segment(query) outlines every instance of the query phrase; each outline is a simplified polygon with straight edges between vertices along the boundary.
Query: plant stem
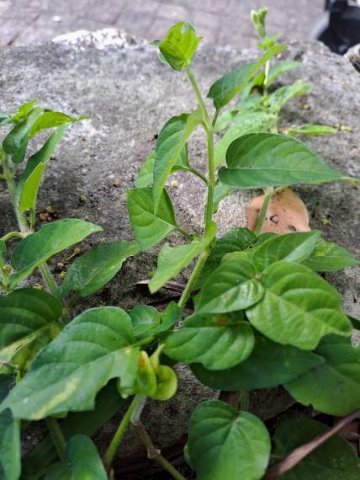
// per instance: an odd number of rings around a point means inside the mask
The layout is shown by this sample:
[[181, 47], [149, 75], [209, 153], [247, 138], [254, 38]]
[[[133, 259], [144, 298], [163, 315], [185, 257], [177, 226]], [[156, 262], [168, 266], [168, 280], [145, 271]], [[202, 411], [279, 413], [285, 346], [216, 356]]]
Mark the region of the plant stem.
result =
[[142, 397], [136, 394], [133, 398], [125, 414], [122, 419], [114, 436], [108, 448], [107, 449], [103, 458], [104, 464], [107, 470], [109, 470], [114, 457], [119, 447], [121, 441], [125, 433], [130, 422], [132, 416], [134, 412], [138, 406], [139, 401]]
[[209, 254], [207, 249], [206, 251], [202, 253], [199, 257], [197, 262], [193, 270], [184, 290], [178, 303], [179, 308], [182, 309], [184, 308], [189, 298], [198, 278], [203, 267]]
[[198, 101], [198, 103], [203, 114], [203, 118], [207, 128], [211, 128], [211, 122], [203, 99], [197, 83], [192, 71], [190, 67], [189, 66], [186, 70], [188, 76]]
[[142, 442], [146, 448], [148, 458], [157, 461], [167, 472], [171, 474], [174, 479], [179, 480], [186, 480], [186, 478], [169, 462], [161, 455], [161, 451], [155, 447], [150, 437], [140, 420], [133, 422], [134, 427], [135, 427]]
[[211, 223], [213, 212], [213, 203], [215, 183], [216, 183], [215, 176], [214, 155], [214, 151], [213, 134], [212, 130], [207, 130], [207, 135], [208, 157], [208, 191], [206, 207], [205, 214], [205, 233], [207, 233]]
[[271, 199], [273, 195], [273, 193], [269, 191], [266, 191], [264, 195], [264, 200], [260, 211], [257, 218], [256, 225], [254, 233], [258, 236], [260, 234], [265, 220], [268, 207]]
[[39, 267], [42, 277], [47, 285], [50, 291], [50, 292], [54, 294], [58, 287], [54, 277], [51, 273], [47, 264], [43, 262]]
[[66, 441], [56, 419], [52, 417], [48, 417], [46, 420], [47, 426], [59, 457], [62, 461], [66, 461], [65, 455]]
[[16, 231], [12, 231], [0, 238], [1, 241], [6, 242], [12, 239], [12, 238], [16, 238], [23, 239], [24, 237], [24, 235], [20, 232]]

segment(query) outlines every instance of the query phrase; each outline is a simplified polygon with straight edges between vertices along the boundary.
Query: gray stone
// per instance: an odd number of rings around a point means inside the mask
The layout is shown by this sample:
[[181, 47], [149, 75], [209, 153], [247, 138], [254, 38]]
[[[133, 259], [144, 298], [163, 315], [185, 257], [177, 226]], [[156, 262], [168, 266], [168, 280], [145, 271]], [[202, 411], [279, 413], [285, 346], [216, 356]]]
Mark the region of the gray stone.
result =
[[[194, 108], [195, 100], [184, 74], [173, 72], [159, 62], [154, 48], [121, 33], [117, 35], [112, 31], [38, 46], [1, 48], [2, 67], [0, 73], [1, 96], [0, 111], [11, 111], [24, 102], [36, 97], [42, 105], [74, 114], [88, 115], [91, 119], [72, 127], [49, 167], [40, 195], [39, 210], [52, 206], [59, 218], [78, 217], [103, 225], [103, 232], [86, 242], [92, 244], [101, 239], [132, 238], [126, 210], [126, 190], [132, 187], [134, 179], [144, 159], [154, 146], [156, 134], [169, 117]], [[316, 43], [292, 44], [286, 56], [302, 61], [302, 67], [296, 74], [313, 85], [313, 91], [307, 98], [294, 101], [284, 111], [283, 124], [322, 123], [342, 126], [342, 131], [334, 136], [313, 138], [305, 140], [330, 164], [347, 175], [360, 177], [358, 108], [360, 98], [357, 90], [358, 74], [346, 60], [329, 52], [326, 48]], [[320, 229], [324, 237], [337, 242], [358, 255], [360, 226], [358, 191], [345, 183], [297, 188], [309, 209], [312, 228]], [[197, 384], [188, 371], [182, 374], [182, 385], [179, 394], [166, 405], [153, 401], [143, 416], [160, 445], [170, 442], [186, 429], [188, 415], [199, 400], [214, 395], [211, 391]], [[145, 279], [155, 266], [155, 252], [128, 261], [122, 271], [92, 302], [96, 304], [102, 302], [127, 308], [138, 302], [149, 302], [150, 296], [136, 287], [136, 282]], [[198, 180], [183, 173], [176, 175], [177, 187], [170, 183], [168, 189], [175, 206], [179, 223], [189, 232], [201, 231], [205, 191]], [[241, 52], [230, 48], [216, 49], [207, 47], [200, 50], [194, 68], [204, 92], [215, 79], [241, 62], [256, 57], [257, 52], [252, 50]], [[360, 315], [359, 267], [329, 277], [343, 294], [346, 311], [355, 315]], [[244, 205], [250, 198], [250, 193], [234, 195], [225, 201], [217, 216], [221, 233], [245, 224]], [[15, 227], [7, 195], [3, 188], [0, 192], [0, 234]], [[204, 140], [199, 133], [191, 145], [191, 161], [196, 168], [205, 169]], [[290, 404], [292, 400], [281, 397], [277, 405]], [[269, 419], [277, 407], [275, 403], [272, 413], [266, 410], [265, 417]], [[293, 74], [287, 77], [288, 82], [296, 78]], [[113, 431], [115, 425], [110, 425], [106, 431]], [[331, 221], [324, 227], [323, 219]]]

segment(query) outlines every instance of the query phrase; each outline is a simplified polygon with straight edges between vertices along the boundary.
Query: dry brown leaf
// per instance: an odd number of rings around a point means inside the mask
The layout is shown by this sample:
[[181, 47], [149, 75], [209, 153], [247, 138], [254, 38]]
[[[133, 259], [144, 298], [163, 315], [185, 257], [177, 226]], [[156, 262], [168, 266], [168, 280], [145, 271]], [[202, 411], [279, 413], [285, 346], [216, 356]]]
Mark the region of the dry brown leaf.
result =
[[[265, 220], [262, 229], [260, 233], [271, 232], [282, 234], [293, 232], [306, 232], [311, 230], [309, 224], [309, 214], [302, 200], [289, 188], [287, 188], [274, 196], [270, 201]], [[254, 232], [257, 218], [264, 201], [264, 195], [253, 199], [245, 208], [247, 217], [247, 227]]]

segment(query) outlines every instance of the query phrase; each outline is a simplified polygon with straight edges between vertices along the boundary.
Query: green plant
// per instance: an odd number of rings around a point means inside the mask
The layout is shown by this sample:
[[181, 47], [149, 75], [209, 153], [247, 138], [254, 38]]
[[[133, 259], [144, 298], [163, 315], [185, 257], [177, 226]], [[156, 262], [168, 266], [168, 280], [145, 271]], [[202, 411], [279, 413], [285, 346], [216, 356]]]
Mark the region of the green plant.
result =
[[[359, 415], [360, 399], [360, 350], [351, 344], [352, 320], [341, 309], [341, 298], [335, 289], [315, 272], [335, 271], [357, 263], [344, 248], [321, 240], [317, 231], [278, 235], [261, 233], [270, 200], [287, 186], [349, 179], [326, 165], [309, 147], [291, 136], [298, 133], [334, 133], [329, 126], [303, 126], [279, 135], [275, 130], [281, 109], [290, 98], [308, 92], [310, 87], [299, 80], [295, 84], [274, 89], [274, 82], [280, 74], [298, 66], [297, 62], [281, 61], [272, 66], [271, 61], [286, 48], [265, 32], [265, 9], [253, 13], [253, 22], [261, 38], [259, 45], [264, 51], [260, 59], [240, 67], [217, 80], [207, 93], [216, 108], [212, 120], [190, 66], [200, 40], [190, 24], [180, 23], [171, 28], [158, 45], [162, 62], [187, 74], [199, 105], [194, 111], [174, 116], [165, 124], [128, 197], [128, 210], [135, 241], [101, 243], [74, 260], [60, 286], [45, 263], [52, 257], [102, 228], [75, 218], [49, 223], [36, 230], [36, 198], [43, 172], [67, 126], [81, 119], [42, 109], [32, 102], [22, 106], [14, 115], [0, 114], [0, 123], [11, 128], [1, 144], [1, 179], [7, 184], [19, 228], [0, 238], [1, 287], [4, 293], [0, 298], [0, 384], [1, 390], [0, 469], [3, 479], [14, 480], [20, 477], [20, 428], [32, 421], [46, 419], [53, 445], [45, 439], [22, 463], [23, 478], [107, 478], [111, 473], [111, 464], [130, 421], [135, 426], [151, 458], [157, 460], [175, 479], [185, 478], [157, 450], [139, 418], [147, 397], [164, 402], [175, 394], [178, 380], [169, 360], [188, 364], [199, 381], [222, 392], [238, 392], [227, 402], [215, 400], [200, 403], [191, 416], [185, 458], [200, 480], [273, 478], [294, 466], [288, 478], [321, 478], [323, 465], [331, 465], [328, 479], [359, 478], [360, 464], [348, 444], [339, 437], [332, 437], [342, 426]], [[158, 244], [173, 231], [186, 241], [176, 246], [164, 245], [159, 252], [157, 269], [148, 286], [153, 293], [195, 261], [195, 265], [179, 301], [169, 303], [163, 312], [144, 304], [127, 311], [111, 306], [88, 309], [72, 318], [76, 300], [94, 294], [116, 275], [125, 259]], [[248, 392], [255, 389], [267, 389], [283, 385], [296, 401], [332, 416], [349, 415], [330, 431], [311, 418], [290, 420], [274, 433], [272, 454], [270, 433], [263, 422], [248, 410]], [[203, 232], [191, 235], [178, 225], [165, 187], [168, 176], [179, 169], [196, 175], [207, 187]], [[217, 239], [213, 216], [222, 198], [237, 189], [260, 189], [265, 193], [254, 232], [240, 227]], [[132, 400], [102, 460], [89, 437], [118, 410], [129, 395]], [[186, 144], [197, 127], [204, 131], [207, 141], [207, 175], [191, 167]], [[55, 129], [39, 151], [29, 158], [18, 180], [17, 169], [26, 156], [27, 144], [40, 130]], [[46, 290], [21, 285], [37, 269], [41, 272]], [[300, 464], [289, 455], [296, 446], [301, 449]], [[5, 246], [12, 241], [18, 242], [11, 252], [9, 264]], [[194, 306], [192, 315], [184, 315], [185, 305]], [[215, 133], [221, 137], [214, 146]]]

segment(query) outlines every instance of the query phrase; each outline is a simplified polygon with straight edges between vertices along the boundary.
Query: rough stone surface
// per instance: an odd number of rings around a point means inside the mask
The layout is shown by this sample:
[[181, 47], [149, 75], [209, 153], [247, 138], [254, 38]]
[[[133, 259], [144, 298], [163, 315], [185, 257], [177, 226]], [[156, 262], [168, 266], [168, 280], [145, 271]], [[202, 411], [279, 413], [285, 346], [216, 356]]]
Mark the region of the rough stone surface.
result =
[[[131, 187], [144, 158], [154, 146], [155, 136], [169, 116], [194, 108], [195, 100], [184, 75], [170, 71], [158, 62], [153, 48], [121, 34], [110, 41], [106, 34], [106, 49], [98, 36], [92, 41], [89, 36], [72, 43], [55, 43], [32, 47], [2, 48], [0, 111], [11, 111], [24, 102], [37, 97], [42, 105], [74, 114], [88, 115], [92, 119], [75, 126], [70, 130], [50, 165], [40, 196], [40, 210], [51, 205], [59, 218], [78, 217], [103, 225], [104, 232], [90, 239], [90, 244], [101, 239], [132, 238], [125, 203], [126, 190]], [[360, 100], [358, 90], [358, 74], [346, 60], [330, 53], [325, 47], [315, 43], [303, 43], [290, 46], [288, 56], [302, 61], [303, 66], [297, 74], [304, 80], [313, 83], [313, 91], [306, 99], [294, 100], [284, 113], [283, 124], [322, 123], [351, 127], [351, 131], [342, 131], [335, 136], [314, 138], [305, 140], [331, 165], [345, 174], [360, 177], [358, 107]], [[359, 255], [360, 251], [359, 240], [360, 227], [358, 190], [344, 183], [321, 186], [305, 186], [297, 189], [309, 209], [312, 227], [322, 230], [323, 236], [340, 244]], [[155, 401], [145, 412], [145, 419], [160, 445], [173, 440], [186, 428], [188, 416], [196, 402], [214, 393], [200, 386], [186, 372], [179, 394], [163, 408]], [[116, 279], [92, 301], [128, 307], [139, 301], [149, 302], [149, 295], [135, 287], [136, 282], [145, 278], [154, 267], [155, 253], [129, 260]], [[179, 222], [187, 231], [200, 231], [204, 191], [200, 182], [185, 174], [176, 174], [178, 187], [169, 186]], [[255, 51], [202, 48], [193, 67], [204, 91], [217, 77], [244, 61], [257, 56]], [[359, 267], [330, 276], [343, 295], [347, 312], [360, 316], [360, 290]], [[244, 206], [251, 196], [235, 194], [225, 202], [218, 215], [221, 234], [230, 228], [245, 225]], [[15, 226], [6, 192], [0, 189], [0, 235]], [[200, 169], [204, 166], [204, 139], [198, 134], [191, 146], [191, 162]], [[271, 416], [271, 412], [264, 412], [264, 417]], [[295, 76], [288, 75], [290, 82]]]

